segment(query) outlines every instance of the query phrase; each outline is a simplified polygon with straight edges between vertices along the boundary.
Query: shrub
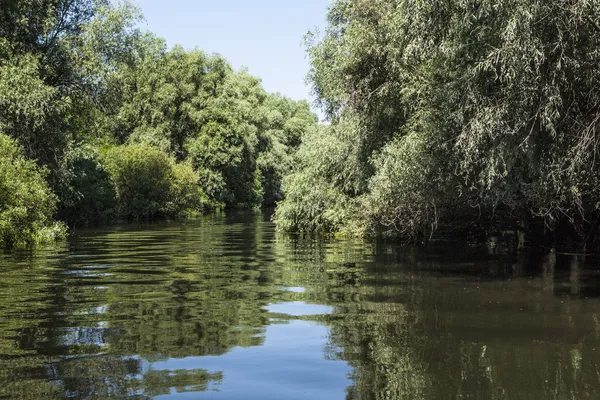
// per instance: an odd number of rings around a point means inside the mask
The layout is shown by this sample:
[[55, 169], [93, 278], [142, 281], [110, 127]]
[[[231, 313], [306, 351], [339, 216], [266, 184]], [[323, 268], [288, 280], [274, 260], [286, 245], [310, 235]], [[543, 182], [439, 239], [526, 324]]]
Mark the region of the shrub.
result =
[[201, 130], [197, 137], [188, 139], [185, 146], [189, 161], [200, 171], [202, 181], [207, 183], [208, 191], [214, 201], [226, 204], [227, 207], [252, 207], [261, 203], [263, 194], [259, 179], [257, 181], [255, 142], [255, 128], [246, 123], [242, 123], [238, 125], [222, 124], [215, 122], [209, 122]]
[[161, 150], [151, 146], [134, 144], [122, 146], [114, 147], [105, 152], [104, 159], [105, 167], [109, 174], [115, 190], [119, 213], [122, 217], [130, 219], [138, 219], [151, 218], [157, 216], [176, 216], [187, 212], [201, 209], [207, 198], [198, 185], [198, 177], [196, 173], [188, 164], [176, 164], [173, 158]]
[[46, 171], [36, 166], [35, 162], [27, 159], [23, 155], [22, 150], [15, 141], [4, 134], [0, 134], [0, 247], [22, 246], [33, 243], [49, 242], [65, 236], [66, 230], [63, 224], [55, 222], [52, 218], [56, 210], [57, 198], [51, 191], [45, 179]]
[[165, 210], [167, 214], [174, 215], [193, 214], [201, 210], [214, 207], [206, 194], [199, 185], [199, 174], [193, 169], [191, 165], [184, 163], [179, 164], [173, 164], [172, 171], [173, 178], [171, 187], [170, 200]]
[[438, 208], [443, 209], [441, 202], [453, 198], [442, 181], [442, 177], [435, 176], [436, 159], [427, 151], [426, 141], [422, 134], [412, 132], [401, 138], [388, 143], [381, 152], [373, 160], [376, 172], [369, 182], [369, 192], [361, 198], [362, 208], [366, 212], [368, 226], [387, 236], [399, 236], [413, 240], [419, 239], [425, 235], [431, 235], [437, 227], [438, 219]]
[[58, 180], [59, 194], [60, 201], [59, 212], [60, 217], [70, 225], [87, 225], [111, 221], [116, 217], [116, 196], [114, 187], [100, 157], [98, 149], [90, 145], [82, 145], [69, 150], [55, 174]]
[[284, 185], [286, 192], [286, 199], [279, 203], [274, 218], [278, 229], [282, 231], [293, 232], [324, 233], [324, 234], [342, 232], [342, 224], [350, 215], [350, 199], [334, 187], [322, 179], [311, 175], [305, 171], [301, 171], [288, 176], [284, 180]]
[[363, 234], [366, 228], [357, 222], [363, 220], [363, 211], [357, 208], [358, 202], [357, 194], [360, 194], [366, 180], [361, 153], [362, 149], [349, 133], [355, 132], [357, 128], [352, 120], [334, 127], [325, 126], [304, 136], [302, 144], [296, 155], [295, 172], [284, 178], [282, 187], [285, 193], [285, 199], [279, 202], [274, 219], [279, 230], [328, 233]]

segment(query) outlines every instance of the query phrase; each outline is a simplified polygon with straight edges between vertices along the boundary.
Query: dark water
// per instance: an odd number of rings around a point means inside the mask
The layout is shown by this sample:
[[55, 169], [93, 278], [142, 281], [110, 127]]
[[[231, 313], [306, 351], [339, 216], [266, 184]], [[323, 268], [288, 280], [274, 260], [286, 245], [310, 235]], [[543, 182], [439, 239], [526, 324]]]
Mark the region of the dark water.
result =
[[597, 399], [600, 395], [600, 261], [588, 257], [550, 254], [501, 257], [474, 250], [444, 249], [413, 249], [345, 241], [320, 241], [277, 236], [271, 223], [260, 214], [232, 217], [214, 216], [184, 223], [106, 228], [81, 232], [64, 245], [41, 251], [0, 256], [0, 398], [25, 399], [78, 398], [205, 399]]

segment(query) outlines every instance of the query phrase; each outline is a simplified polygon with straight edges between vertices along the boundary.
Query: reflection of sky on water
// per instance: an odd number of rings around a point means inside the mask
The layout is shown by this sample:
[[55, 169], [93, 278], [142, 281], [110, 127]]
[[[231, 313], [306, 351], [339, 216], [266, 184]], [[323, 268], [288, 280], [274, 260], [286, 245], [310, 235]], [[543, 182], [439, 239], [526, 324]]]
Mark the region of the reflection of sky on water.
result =
[[105, 336], [108, 333], [105, 328], [99, 327], [73, 327], [73, 328], [64, 328], [65, 333], [61, 336], [60, 343], [62, 346], [91, 345], [102, 347], [107, 347]]
[[600, 361], [600, 285], [597, 259], [556, 255], [520, 254], [514, 259], [423, 249], [373, 250], [362, 245], [277, 238], [272, 223], [261, 220], [206, 219], [187, 224], [163, 224], [84, 233], [70, 239], [71, 248], [63, 253], [34, 253], [23, 259], [0, 254], [0, 398], [75, 398], [278, 399], [465, 398], [596, 399]]
[[101, 272], [109, 269], [113, 266], [109, 264], [103, 264], [101, 265], [87, 265], [81, 266], [77, 269], [71, 269], [63, 271], [63, 274], [68, 275], [75, 275], [93, 277], [106, 277], [114, 275], [107, 272]]
[[317, 304], [309, 304], [304, 302], [299, 301], [289, 302], [274, 304], [269, 305], [264, 308], [271, 313], [286, 314], [292, 316], [305, 316], [316, 315], [329, 314], [333, 313], [334, 308], [329, 306]]
[[[349, 376], [353, 370], [345, 361], [333, 361], [324, 359], [323, 354], [330, 333], [327, 327], [306, 321], [290, 321], [289, 324], [267, 326], [265, 343], [261, 347], [235, 348], [221, 356], [191, 357], [155, 362], [149, 367], [154, 370], [203, 369], [212, 372], [223, 371], [223, 381], [218, 387], [220, 399], [281, 399], [284, 392], [286, 399], [345, 399], [345, 393], [338, 388], [350, 386], [352, 382]], [[205, 393], [171, 393], [178, 399], [210, 398], [216, 395], [210, 391]], [[156, 399], [168, 398], [159, 395]]]
[[305, 293], [306, 289], [303, 287], [282, 287], [281, 289], [284, 291], [295, 293]]

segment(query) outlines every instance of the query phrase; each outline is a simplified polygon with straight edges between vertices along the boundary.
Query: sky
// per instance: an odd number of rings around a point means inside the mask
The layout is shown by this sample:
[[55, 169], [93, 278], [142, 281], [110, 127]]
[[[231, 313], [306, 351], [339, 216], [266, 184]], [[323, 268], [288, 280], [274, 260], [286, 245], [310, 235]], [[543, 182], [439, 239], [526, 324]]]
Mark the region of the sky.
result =
[[247, 67], [251, 74], [262, 79], [264, 88], [269, 92], [278, 92], [295, 100], [307, 99], [311, 102], [310, 89], [304, 81], [309, 68], [303, 45], [303, 36], [310, 30], [317, 28], [323, 32], [327, 8], [332, 0], [134, 0], [142, 10], [146, 20], [143, 26], [166, 40], [169, 47], [179, 44], [188, 49], [198, 48], [208, 53], [217, 52], [226, 57], [237, 71], [243, 66]]

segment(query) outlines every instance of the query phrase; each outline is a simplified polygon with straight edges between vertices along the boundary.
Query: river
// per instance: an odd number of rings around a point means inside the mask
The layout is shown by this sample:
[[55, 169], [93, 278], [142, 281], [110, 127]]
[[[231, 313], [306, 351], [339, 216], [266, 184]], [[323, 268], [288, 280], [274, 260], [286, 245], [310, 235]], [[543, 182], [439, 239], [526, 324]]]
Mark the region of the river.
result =
[[357, 241], [296, 238], [277, 234], [267, 215], [259, 214], [211, 215], [186, 222], [104, 227], [77, 231], [66, 243], [52, 247], [0, 255], [0, 398], [17, 399], [85, 398], [186, 399], [594, 399], [600, 392], [600, 259], [588, 256], [522, 253], [515, 256], [490, 255], [488, 251], [457, 246], [415, 248]]

